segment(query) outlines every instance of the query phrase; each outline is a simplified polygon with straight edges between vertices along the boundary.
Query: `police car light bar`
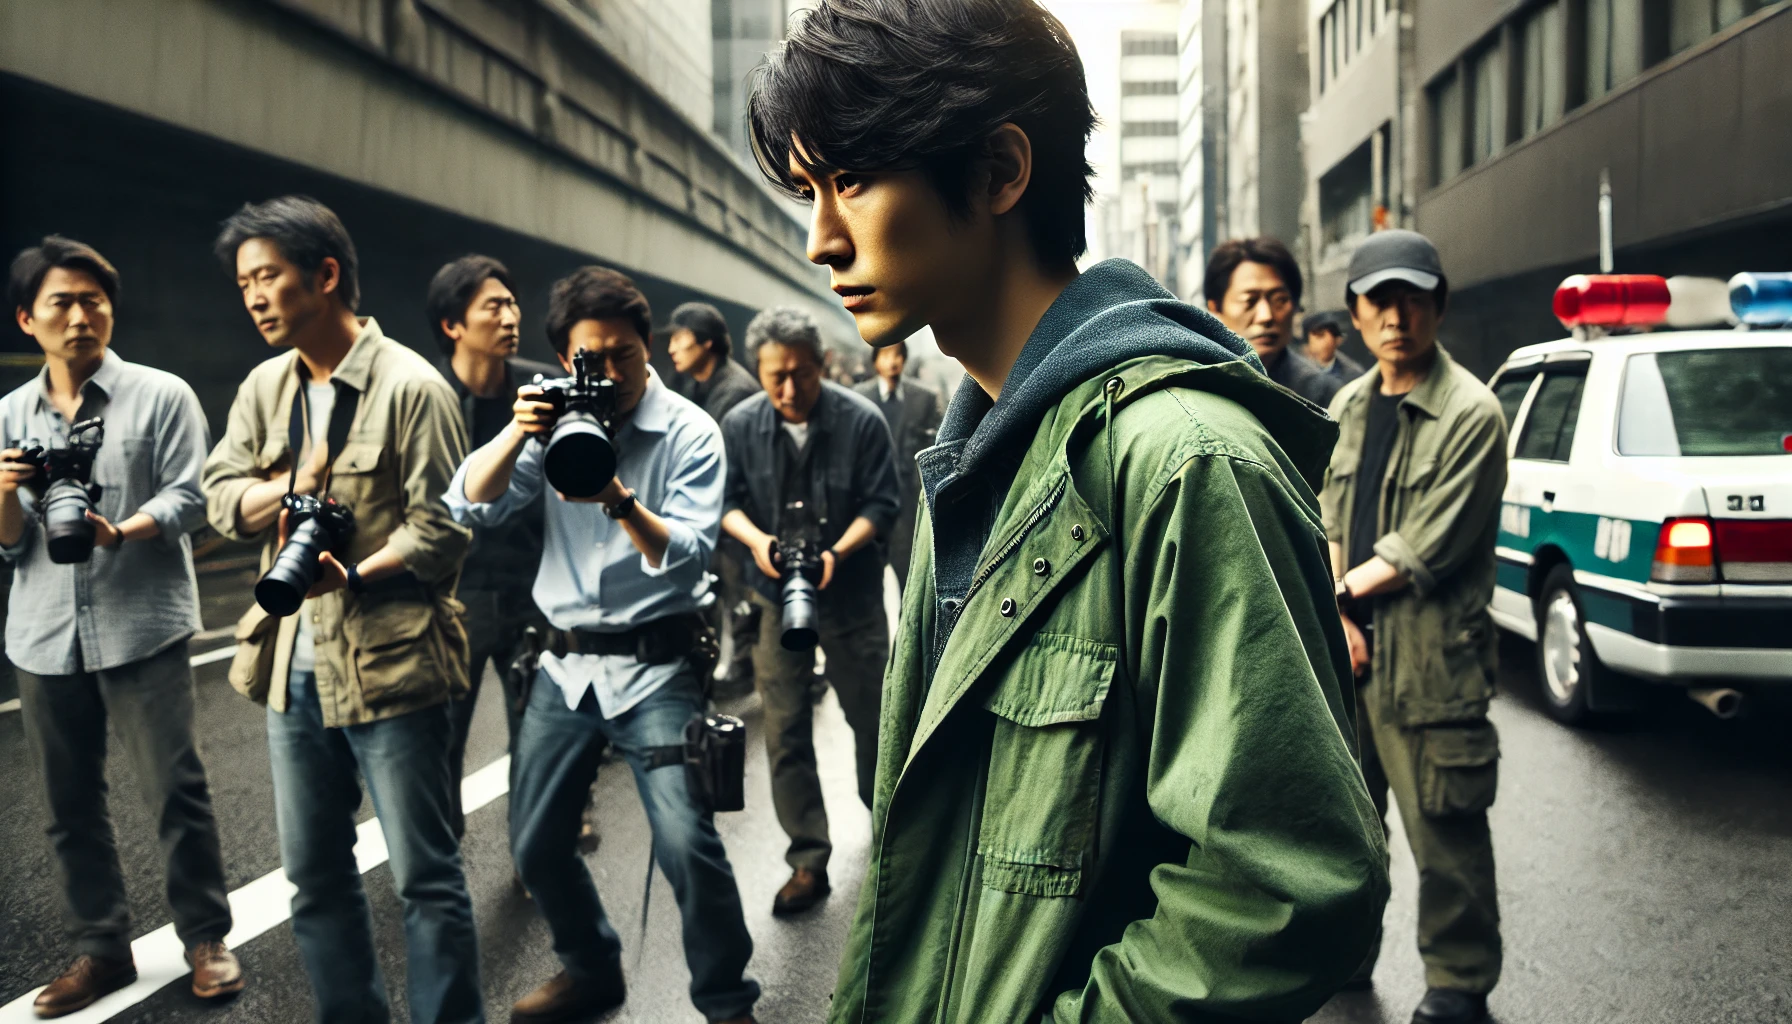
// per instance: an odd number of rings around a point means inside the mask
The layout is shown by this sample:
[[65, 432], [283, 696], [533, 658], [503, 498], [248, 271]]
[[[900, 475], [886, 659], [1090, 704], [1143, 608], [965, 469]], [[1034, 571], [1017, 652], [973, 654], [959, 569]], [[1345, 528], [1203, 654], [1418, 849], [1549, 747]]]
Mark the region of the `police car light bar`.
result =
[[1564, 280], [1553, 296], [1553, 312], [1567, 328], [1606, 328], [1655, 325], [1665, 321], [1671, 298], [1666, 279], [1658, 275], [1573, 275]]
[[1729, 280], [1729, 295], [1731, 307], [1742, 322], [1751, 326], [1768, 326], [1792, 323], [1792, 273], [1739, 273]]

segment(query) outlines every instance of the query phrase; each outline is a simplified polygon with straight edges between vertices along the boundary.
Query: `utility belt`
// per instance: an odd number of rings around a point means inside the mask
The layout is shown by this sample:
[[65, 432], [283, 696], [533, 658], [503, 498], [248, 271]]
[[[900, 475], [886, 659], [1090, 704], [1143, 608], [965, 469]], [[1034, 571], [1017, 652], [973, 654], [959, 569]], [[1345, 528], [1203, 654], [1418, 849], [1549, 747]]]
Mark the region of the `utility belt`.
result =
[[629, 629], [617, 631], [579, 629], [563, 630], [549, 626], [545, 639], [545, 651], [562, 657], [569, 654], [586, 654], [634, 657], [643, 664], [658, 665], [688, 659], [700, 675], [712, 674], [719, 654], [719, 644], [708, 625], [698, 613], [687, 613], [656, 619]]

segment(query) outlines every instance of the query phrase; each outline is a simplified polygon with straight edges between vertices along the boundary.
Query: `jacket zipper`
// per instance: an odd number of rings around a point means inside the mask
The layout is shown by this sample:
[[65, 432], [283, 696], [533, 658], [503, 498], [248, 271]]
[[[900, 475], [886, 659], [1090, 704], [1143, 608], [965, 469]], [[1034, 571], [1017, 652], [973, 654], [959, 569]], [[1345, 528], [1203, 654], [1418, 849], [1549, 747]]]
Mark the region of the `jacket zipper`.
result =
[[969, 600], [1019, 546], [1042, 519], [1053, 510], [1067, 489], [1069, 477], [1065, 474], [1051, 493], [1031, 511], [1019, 530], [978, 574], [967, 591], [961, 606], [968, 605]]

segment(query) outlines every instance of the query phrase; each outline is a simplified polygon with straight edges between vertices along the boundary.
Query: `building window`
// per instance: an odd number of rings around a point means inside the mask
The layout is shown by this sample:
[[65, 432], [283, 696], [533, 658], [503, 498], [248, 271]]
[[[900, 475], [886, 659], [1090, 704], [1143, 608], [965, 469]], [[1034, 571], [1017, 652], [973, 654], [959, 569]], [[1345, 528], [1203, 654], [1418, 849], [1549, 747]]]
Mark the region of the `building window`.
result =
[[1564, 114], [1566, 73], [1562, 3], [1552, 0], [1531, 12], [1519, 26], [1518, 38], [1522, 60], [1520, 137], [1527, 137], [1555, 123]]
[[1597, 100], [1640, 73], [1642, 68], [1643, 30], [1643, 0], [1586, 0], [1586, 97], [1588, 101]]
[[1676, 53], [1699, 43], [1765, 5], [1770, 0], [1668, 0], [1668, 54]]
[[1471, 90], [1469, 135], [1470, 143], [1469, 165], [1481, 163], [1500, 151], [1506, 142], [1507, 96], [1504, 54], [1496, 43], [1485, 47], [1469, 57], [1468, 64]]
[[1162, 35], [1157, 34], [1135, 35], [1128, 33], [1122, 38], [1122, 56], [1177, 56], [1177, 42], [1174, 34]]
[[1348, 246], [1369, 233], [1373, 226], [1374, 189], [1373, 184], [1374, 171], [1372, 141], [1368, 141], [1321, 177], [1319, 183], [1319, 198], [1321, 229], [1321, 253], [1327, 254]]
[[1137, 121], [1121, 123], [1121, 137], [1164, 136], [1177, 136], [1177, 125], [1175, 121]]
[[1452, 69], [1439, 78], [1431, 87], [1433, 184], [1440, 184], [1456, 176], [1463, 168], [1464, 138], [1462, 88], [1456, 71]]
[[1122, 96], [1145, 95], [1178, 95], [1177, 82], [1171, 81], [1127, 81], [1122, 83]]

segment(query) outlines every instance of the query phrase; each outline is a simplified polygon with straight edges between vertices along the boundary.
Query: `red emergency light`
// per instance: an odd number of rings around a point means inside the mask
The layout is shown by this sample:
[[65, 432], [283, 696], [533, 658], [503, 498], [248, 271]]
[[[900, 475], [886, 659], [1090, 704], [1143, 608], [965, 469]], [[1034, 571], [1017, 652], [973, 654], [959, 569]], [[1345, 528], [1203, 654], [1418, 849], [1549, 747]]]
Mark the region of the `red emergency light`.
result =
[[1553, 311], [1565, 327], [1609, 327], [1654, 325], [1664, 321], [1670, 304], [1670, 293], [1665, 278], [1657, 275], [1574, 275], [1565, 279], [1554, 294]]

